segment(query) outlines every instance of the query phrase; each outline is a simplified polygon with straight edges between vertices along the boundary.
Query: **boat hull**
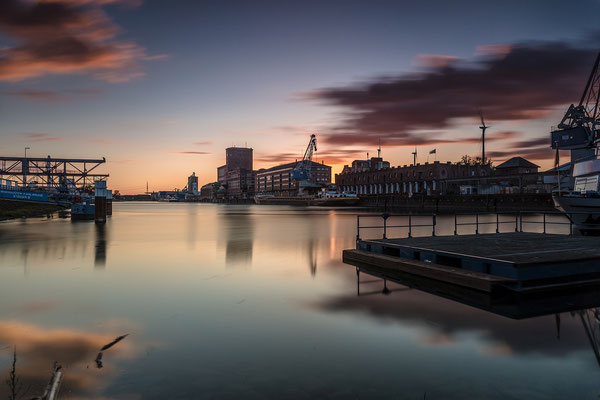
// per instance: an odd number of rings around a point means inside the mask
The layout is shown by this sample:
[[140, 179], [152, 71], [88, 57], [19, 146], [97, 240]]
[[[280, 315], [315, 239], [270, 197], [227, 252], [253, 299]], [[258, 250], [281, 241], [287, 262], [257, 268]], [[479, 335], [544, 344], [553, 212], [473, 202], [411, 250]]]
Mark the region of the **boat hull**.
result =
[[595, 232], [596, 234], [600, 233], [600, 198], [577, 196], [562, 196], [554, 195], [553, 198], [554, 203], [557, 208], [567, 214], [567, 216], [573, 223], [577, 229], [583, 232]]

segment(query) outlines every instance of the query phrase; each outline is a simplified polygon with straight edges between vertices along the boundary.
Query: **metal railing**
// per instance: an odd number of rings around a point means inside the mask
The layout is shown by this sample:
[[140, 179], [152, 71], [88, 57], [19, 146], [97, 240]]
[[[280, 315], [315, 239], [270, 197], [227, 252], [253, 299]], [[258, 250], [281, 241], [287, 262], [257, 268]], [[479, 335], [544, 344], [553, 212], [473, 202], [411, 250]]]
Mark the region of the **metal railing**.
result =
[[[495, 225], [495, 233], [500, 233], [501, 226], [509, 225], [514, 226], [514, 232], [524, 232], [523, 224], [533, 224], [542, 226], [542, 233], [548, 233], [548, 227], [553, 226], [569, 226], [569, 235], [573, 235], [573, 215], [584, 214], [588, 215], [593, 213], [585, 212], [575, 212], [567, 214], [559, 211], [517, 211], [515, 212], [490, 212], [460, 213], [454, 214], [454, 235], [459, 235], [459, 227], [466, 226], [470, 226], [475, 228], [475, 234], [480, 234], [480, 227], [484, 226]], [[382, 239], [388, 239], [388, 230], [392, 228], [408, 228], [408, 238], [413, 237], [413, 228], [424, 227], [431, 227], [431, 236], [436, 236], [437, 214], [397, 214], [385, 213], [383, 214], [365, 214], [357, 215], [357, 226], [356, 241], [361, 240], [360, 231], [368, 229], [379, 229], [383, 230]], [[361, 225], [361, 218], [366, 219], [380, 218], [384, 222], [380, 225]], [[405, 217], [407, 221], [403, 224], [389, 224], [388, 220], [393, 217]], [[567, 220], [554, 220], [547, 218], [550, 216], [562, 216]], [[491, 220], [482, 219], [481, 216], [495, 216], [495, 219]], [[430, 223], [423, 223], [422, 218], [431, 218]], [[472, 217], [470, 221], [464, 221], [464, 217]], [[422, 221], [414, 221], [417, 218]], [[537, 219], [531, 219], [535, 216]], [[600, 218], [600, 211], [598, 215]]]

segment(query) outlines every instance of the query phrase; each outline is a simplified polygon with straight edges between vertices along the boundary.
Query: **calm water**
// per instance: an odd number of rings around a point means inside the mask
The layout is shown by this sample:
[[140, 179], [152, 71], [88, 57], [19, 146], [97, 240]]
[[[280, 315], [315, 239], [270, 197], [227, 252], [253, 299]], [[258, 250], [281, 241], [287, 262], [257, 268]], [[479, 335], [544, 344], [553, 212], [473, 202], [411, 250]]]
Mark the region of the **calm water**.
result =
[[[593, 312], [560, 314], [560, 332], [555, 315], [515, 320], [392, 283], [390, 295], [383, 295], [381, 280], [362, 275], [361, 296], [357, 296], [356, 269], [341, 262], [341, 250], [354, 247], [356, 216], [348, 212], [280, 207], [158, 203], [117, 203], [109, 223], [101, 229], [90, 223], [73, 223], [64, 219], [0, 222], [0, 398], [6, 398], [4, 381], [8, 374], [14, 344], [18, 350], [17, 372], [32, 396], [41, 394], [55, 360], [64, 365], [65, 378], [60, 399], [329, 398], [382, 398], [423, 399], [475, 399], [595, 399], [600, 392], [600, 369], [584, 327], [599, 331]], [[126, 332], [131, 335], [104, 353], [102, 370], [93, 362], [100, 347]], [[452, 230], [447, 220], [440, 229]]]

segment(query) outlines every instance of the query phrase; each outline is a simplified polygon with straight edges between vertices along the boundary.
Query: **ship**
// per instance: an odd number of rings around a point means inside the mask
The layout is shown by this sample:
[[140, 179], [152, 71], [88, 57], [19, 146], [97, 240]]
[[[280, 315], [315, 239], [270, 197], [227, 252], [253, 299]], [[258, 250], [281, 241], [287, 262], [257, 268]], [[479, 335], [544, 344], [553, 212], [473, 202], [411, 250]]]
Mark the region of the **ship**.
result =
[[[597, 57], [578, 105], [571, 104], [558, 126], [551, 131], [552, 148], [556, 149], [556, 155], [555, 164], [557, 172], [558, 190], [553, 191], [552, 197], [556, 208], [564, 212], [578, 231], [584, 234], [600, 234], [600, 159], [599, 155], [600, 137], [600, 123], [598, 113], [600, 94], [600, 74], [599, 70], [600, 58], [600, 52]], [[559, 150], [571, 150], [571, 155], [572, 187], [561, 188], [561, 180], [559, 162]]]
[[283, 205], [306, 206], [324, 206], [329, 207], [352, 206], [358, 205], [359, 199], [355, 193], [345, 192], [339, 193], [335, 191], [326, 191], [318, 195], [296, 196], [285, 196], [263, 195], [256, 195], [254, 198], [255, 203], [261, 205]]

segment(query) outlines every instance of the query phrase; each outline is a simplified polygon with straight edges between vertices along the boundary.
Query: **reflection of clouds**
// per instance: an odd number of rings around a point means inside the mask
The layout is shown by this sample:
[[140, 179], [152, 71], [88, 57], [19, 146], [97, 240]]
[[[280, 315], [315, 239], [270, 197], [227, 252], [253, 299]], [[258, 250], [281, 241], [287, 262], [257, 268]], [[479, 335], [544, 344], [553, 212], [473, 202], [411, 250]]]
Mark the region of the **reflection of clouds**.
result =
[[[100, 348], [114, 339], [116, 333], [91, 333], [79, 330], [62, 328], [50, 329], [36, 325], [17, 321], [0, 321], [0, 343], [8, 345], [12, 353], [12, 346], [16, 346], [17, 352], [17, 372], [26, 387], [30, 386], [33, 394], [40, 394], [50, 377], [52, 366], [55, 361], [63, 366], [64, 378], [60, 393], [71, 393], [75, 395], [81, 395], [98, 389], [107, 383], [105, 377], [114, 375], [116, 369], [108, 364], [106, 369], [99, 371], [92, 367], [93, 361]], [[111, 351], [109, 357], [113, 359], [132, 358], [135, 354], [135, 349], [131, 341], [124, 341]], [[7, 376], [8, 368], [0, 372], [1, 376]], [[0, 396], [4, 395], [1, 391], [7, 389], [0, 386]]]
[[405, 326], [419, 327], [424, 336], [419, 337], [419, 342], [425, 345], [449, 344], [450, 341], [461, 342], [461, 334], [474, 333], [483, 344], [481, 352], [487, 354], [533, 354], [538, 353], [553, 356], [562, 356], [578, 350], [589, 350], [590, 345], [578, 316], [568, 313], [562, 313], [560, 332], [560, 340], [557, 339], [556, 325], [554, 315], [518, 320], [513, 320], [422, 292], [414, 290], [398, 295], [357, 297], [350, 294], [328, 299], [316, 305], [321, 309], [331, 312], [348, 312], [364, 314], [381, 320], [398, 322]]

